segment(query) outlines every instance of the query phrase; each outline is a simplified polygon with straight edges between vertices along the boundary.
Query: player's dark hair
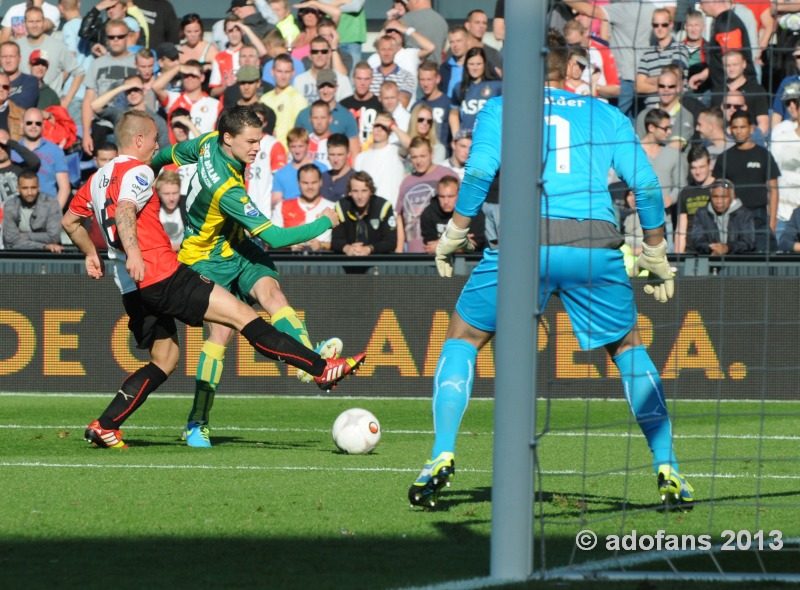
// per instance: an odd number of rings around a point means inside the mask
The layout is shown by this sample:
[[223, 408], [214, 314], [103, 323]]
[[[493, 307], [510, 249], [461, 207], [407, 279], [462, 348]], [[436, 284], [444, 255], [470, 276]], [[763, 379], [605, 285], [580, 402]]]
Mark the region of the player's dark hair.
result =
[[702, 145], [693, 145], [688, 152], [687, 157], [687, 162], [690, 164], [696, 161], [700, 160], [704, 158], [710, 162], [710, 155], [706, 147]]
[[665, 119], [669, 120], [670, 118], [669, 114], [662, 110], [657, 108], [653, 108], [646, 113], [644, 123], [646, 132], [650, 131], [649, 127], [652, 125], [657, 126]]
[[749, 111], [740, 109], [735, 111], [730, 120], [731, 124], [735, 120], [741, 118], [745, 118], [750, 126], [754, 125], [754, 119], [752, 113]]
[[348, 194], [352, 189], [352, 185], [353, 181], [357, 181], [362, 182], [366, 185], [372, 195], [375, 195], [376, 191], [376, 187], [373, 179], [370, 174], [364, 171], [357, 171], [349, 178], [347, 188]]
[[568, 55], [566, 39], [558, 30], [552, 28], [548, 30], [547, 37], [548, 54], [547, 57], [547, 73], [546, 80], [550, 82], [559, 82], [565, 80], [568, 60]]
[[349, 150], [349, 141], [346, 135], [340, 133], [336, 133], [329, 136], [327, 143], [328, 148], [335, 147], [344, 147]]
[[252, 109], [249, 106], [237, 105], [231, 108], [223, 110], [218, 122], [217, 128], [219, 133], [218, 140], [221, 144], [226, 133], [234, 137], [240, 134], [246, 127], [253, 127], [261, 130], [262, 126], [261, 121]]
[[298, 169], [297, 175], [298, 181], [301, 175], [306, 172], [314, 172], [317, 176], [318, 180], [322, 178], [322, 173], [320, 169], [316, 165], [312, 163], [307, 163], [309, 164], [305, 164]]
[[262, 127], [263, 131], [270, 135], [273, 134], [276, 121], [276, 116], [273, 110], [262, 102], [257, 102], [254, 104], [249, 106], [257, 115], [260, 114], [264, 117], [264, 126]]

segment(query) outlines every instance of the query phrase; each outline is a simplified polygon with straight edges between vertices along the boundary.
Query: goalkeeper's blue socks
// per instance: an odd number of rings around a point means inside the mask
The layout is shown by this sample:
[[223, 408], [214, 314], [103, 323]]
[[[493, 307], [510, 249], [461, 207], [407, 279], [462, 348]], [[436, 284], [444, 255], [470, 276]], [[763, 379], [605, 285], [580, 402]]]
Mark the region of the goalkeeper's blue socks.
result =
[[678, 464], [673, 451], [671, 426], [660, 377], [644, 346], [638, 346], [617, 355], [613, 359], [621, 375], [625, 397], [637, 422], [646, 438], [653, 456], [654, 470], [657, 471], [660, 465], [669, 464], [678, 472]]
[[463, 416], [467, 407], [473, 384], [475, 366], [478, 350], [470, 343], [457, 339], [447, 339], [443, 346], [436, 369], [434, 378], [433, 411], [435, 439], [431, 457], [436, 458], [443, 452], [454, 453], [456, 436]]

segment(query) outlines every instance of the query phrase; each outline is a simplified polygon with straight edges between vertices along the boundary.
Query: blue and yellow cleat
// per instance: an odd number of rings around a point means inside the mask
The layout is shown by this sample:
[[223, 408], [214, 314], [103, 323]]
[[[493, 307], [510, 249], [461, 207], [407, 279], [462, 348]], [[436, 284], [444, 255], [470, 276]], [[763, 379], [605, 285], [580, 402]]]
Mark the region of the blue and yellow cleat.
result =
[[694, 506], [693, 488], [680, 473], [678, 473], [670, 464], [664, 464], [659, 467], [658, 472], [658, 486], [662, 501], [667, 509], [671, 509], [685, 511], [691, 511]]
[[[343, 343], [341, 339], [334, 337], [335, 338], [330, 338], [320, 343], [315, 347], [314, 351], [324, 359], [337, 359], [340, 357], [343, 347]], [[302, 370], [297, 370], [297, 379], [304, 383], [310, 383], [314, 382], [314, 377]]]
[[209, 436], [210, 430], [208, 424], [192, 422], [188, 424], [182, 432], [181, 438], [186, 441], [187, 445], [194, 448], [210, 448], [212, 445]]
[[409, 488], [408, 497], [412, 507], [417, 506], [428, 508], [433, 508], [438, 500], [438, 494], [442, 487], [449, 487], [451, 479], [455, 473], [454, 460], [454, 454], [449, 452], [442, 452], [439, 456], [425, 463], [424, 467], [413, 485]]

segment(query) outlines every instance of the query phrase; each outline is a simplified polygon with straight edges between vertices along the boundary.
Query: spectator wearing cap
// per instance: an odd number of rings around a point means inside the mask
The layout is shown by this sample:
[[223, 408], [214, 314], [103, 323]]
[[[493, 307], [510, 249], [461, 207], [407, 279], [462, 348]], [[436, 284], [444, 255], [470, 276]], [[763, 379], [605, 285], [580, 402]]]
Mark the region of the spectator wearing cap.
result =
[[85, 96], [82, 106], [81, 121], [83, 128], [83, 136], [82, 140], [84, 152], [91, 156], [94, 152], [94, 143], [104, 143], [113, 129], [107, 122], [95, 121], [95, 115], [90, 106], [93, 100], [113, 87], [122, 83], [126, 77], [136, 74], [135, 56], [127, 50], [128, 26], [123, 20], [111, 20], [106, 23], [105, 32], [108, 45], [107, 53], [96, 59], [91, 65], [86, 75], [84, 82], [86, 89]]
[[[179, 64], [166, 71], [153, 83], [152, 90], [156, 95], [162, 108], [167, 112], [167, 117], [171, 120], [171, 114], [175, 109], [182, 108], [190, 112], [190, 118], [201, 134], [213, 131], [216, 127], [216, 123], [222, 107], [220, 102], [203, 91], [202, 87], [203, 77], [202, 65], [193, 59], [184, 64]], [[171, 81], [180, 74], [182, 79], [182, 92], [165, 90]], [[194, 132], [190, 138], [194, 138]], [[174, 141], [174, 136], [170, 139]]]
[[263, 39], [275, 27], [268, 22], [256, 8], [252, 0], [232, 0], [228, 12], [242, 20], [258, 37], [259, 39]]
[[228, 87], [236, 84], [236, 73], [240, 67], [239, 58], [239, 53], [244, 45], [245, 37], [256, 49], [260, 58], [267, 55], [266, 49], [261, 40], [248, 25], [237, 16], [230, 14], [224, 20], [224, 31], [228, 39], [228, 43], [226, 49], [217, 53], [214, 58], [209, 79], [209, 91], [212, 97], [220, 97]]
[[[329, 69], [323, 69], [317, 74], [318, 100], [327, 104], [331, 119], [330, 126], [330, 133], [344, 134], [349, 140], [349, 153], [352, 159], [360, 152], [361, 146], [358, 137], [358, 127], [354, 117], [346, 108], [336, 102], [335, 96], [338, 83], [336, 73]], [[312, 116], [313, 104], [300, 112], [297, 117], [295, 125], [304, 128], [311, 133], [315, 131], [312, 122]]]
[[585, 70], [589, 67], [588, 54], [586, 50], [582, 47], [574, 47], [569, 50], [566, 72], [566, 77], [564, 87], [566, 91], [585, 96], [592, 96], [592, 91], [590, 85], [584, 81], [583, 76]]
[[[418, 31], [405, 25], [402, 21], [395, 19], [386, 21], [381, 36], [385, 35], [394, 38], [397, 50], [391, 61], [401, 69], [408, 72], [412, 75], [414, 83], [410, 96], [416, 98], [417, 90], [417, 79], [420, 66], [431, 54], [435, 50], [435, 45]], [[373, 70], [381, 67], [383, 56], [379, 51], [370, 55], [367, 61]], [[413, 39], [417, 46], [413, 47], [406, 47], [405, 42], [406, 37]]]
[[[0, 43], [10, 40], [16, 40], [26, 35], [25, 24], [25, 10], [33, 4], [30, 2], [20, 2], [9, 7], [2, 19], [0, 23]], [[44, 32], [48, 34], [59, 28], [61, 14], [59, 10], [55, 5], [45, 2], [40, 2], [45, 21], [43, 24]]]
[[[155, 48], [156, 57], [158, 68], [160, 74], [171, 69], [180, 64], [180, 54], [175, 44], [167, 42], [163, 42]], [[181, 90], [180, 78], [167, 85], [166, 90]]]
[[[236, 76], [237, 80], [237, 84], [228, 87], [224, 93], [221, 101], [225, 109], [228, 105], [241, 104], [250, 104], [257, 103], [262, 96], [274, 88], [272, 84], [262, 81], [261, 76], [260, 59], [255, 48], [246, 44], [239, 52], [240, 67]], [[251, 85], [255, 90], [255, 94], [252, 100], [248, 98], [248, 102], [244, 103], [240, 101], [244, 96], [245, 85]], [[256, 81], [252, 80], [252, 69], [256, 70], [258, 74]], [[247, 73], [242, 75], [242, 69], [248, 68]], [[242, 79], [243, 75], [247, 79]]]
[[61, 106], [61, 101], [55, 91], [44, 82], [44, 78], [46, 77], [49, 65], [47, 60], [41, 57], [39, 50], [36, 50], [30, 54], [29, 67], [33, 76], [39, 80], [39, 98], [37, 106], [39, 109], [43, 110], [50, 106]]
[[[785, 104], [782, 98], [785, 87], [790, 84], [800, 82], [800, 73], [786, 76], [781, 82], [775, 94], [772, 105], [771, 123], [771, 127], [775, 128], [779, 123], [785, 119], [789, 119]], [[798, 39], [792, 52], [792, 61], [796, 64], [796, 69], [800, 72], [800, 38]]]
[[261, 82], [261, 73], [257, 66], [245, 65], [240, 67], [236, 74], [237, 86], [241, 95], [235, 104], [240, 105], [247, 106], [255, 104], [259, 102], [258, 89]]
[[[800, 205], [800, 126], [798, 122], [800, 103], [800, 82], [792, 82], [784, 86], [781, 99], [787, 118], [778, 124], [772, 131], [770, 142], [770, 151], [781, 171], [781, 175], [778, 179], [779, 194], [776, 231], [777, 238], [781, 240], [786, 226], [792, 217], [794, 212]], [[786, 248], [785, 242], [778, 245], [781, 250], [795, 251], [791, 248]]]
[[451, 142], [452, 156], [443, 162], [441, 165], [451, 169], [458, 176], [459, 181], [463, 181], [465, 170], [465, 166], [469, 153], [472, 142], [472, 131], [465, 129], [460, 129]]
[[[27, 74], [33, 74], [34, 59], [46, 66], [43, 84], [51, 89], [60, 98], [58, 104], [66, 108], [75, 97], [84, 79], [85, 73], [84, 69], [72, 53], [62, 41], [50, 35], [45, 34], [44, 27], [45, 21], [41, 7], [31, 6], [25, 11], [25, 21], [26, 35], [17, 40], [21, 57], [20, 69]], [[70, 86], [64, 86], [65, 79], [71, 78]], [[51, 104], [52, 96], [44, 101]]]
[[[310, 103], [319, 99], [318, 86], [318, 75], [320, 71], [325, 70], [332, 71], [332, 50], [330, 44], [324, 37], [318, 36], [311, 41], [310, 58], [311, 68], [305, 72], [295, 77], [292, 84], [304, 97]], [[335, 98], [337, 102], [353, 94], [352, 84], [347, 76], [339, 72], [334, 71], [337, 81], [337, 85]]]
[[[406, 26], [419, 32], [426, 38], [434, 43], [435, 48], [430, 58], [438, 64], [441, 64], [441, 58], [448, 31], [447, 21], [437, 12], [433, 9], [430, 0], [409, 0], [405, 3], [407, 11], [400, 19]], [[413, 47], [417, 46], [415, 41], [412, 37], [409, 41], [409, 45]]]

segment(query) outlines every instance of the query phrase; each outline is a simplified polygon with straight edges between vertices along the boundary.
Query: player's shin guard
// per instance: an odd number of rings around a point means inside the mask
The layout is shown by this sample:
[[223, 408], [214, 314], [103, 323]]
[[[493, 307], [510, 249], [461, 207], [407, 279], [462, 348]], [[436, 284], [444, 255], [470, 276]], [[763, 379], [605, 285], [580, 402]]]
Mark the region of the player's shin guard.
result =
[[621, 375], [626, 399], [644, 435], [653, 454], [654, 470], [657, 471], [660, 465], [669, 464], [677, 471], [678, 464], [673, 451], [671, 425], [664, 396], [662, 383], [657, 370], [644, 347], [640, 346], [628, 350], [614, 357], [613, 360]]
[[459, 339], [447, 339], [444, 344], [438, 362], [434, 379], [433, 408], [435, 439], [431, 457], [436, 458], [443, 452], [454, 453], [456, 438], [461, 421], [468, 404], [474, 378], [474, 369], [478, 351], [472, 344]]
[[203, 346], [199, 359], [196, 373], [194, 402], [188, 418], [188, 423], [208, 423], [210, 412], [213, 406], [216, 391], [222, 376], [226, 347], [207, 340]]
[[309, 337], [306, 325], [299, 317], [294, 309], [290, 306], [286, 306], [271, 316], [272, 325], [278, 330], [293, 337], [296, 340], [300, 342], [310, 349], [314, 348]]
[[326, 368], [326, 361], [312, 350], [290, 336], [279, 331], [261, 318], [256, 318], [242, 328], [240, 332], [257, 351], [265, 357], [287, 363], [305, 371], [314, 376], [321, 376]]
[[144, 403], [148, 395], [154, 391], [167, 380], [168, 376], [157, 366], [151, 362], [131, 374], [123, 383], [117, 394], [98, 420], [102, 428], [108, 430], [117, 430], [135, 410]]

